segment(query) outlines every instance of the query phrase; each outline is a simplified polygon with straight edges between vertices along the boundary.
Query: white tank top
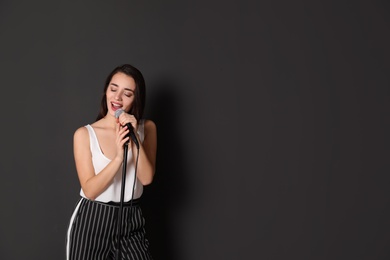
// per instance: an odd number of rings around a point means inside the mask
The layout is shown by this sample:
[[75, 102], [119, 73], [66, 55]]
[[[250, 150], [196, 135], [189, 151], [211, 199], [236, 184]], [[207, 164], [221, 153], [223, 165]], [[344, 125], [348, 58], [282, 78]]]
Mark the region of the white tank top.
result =
[[[111, 160], [106, 157], [103, 153], [100, 147], [96, 134], [92, 126], [88, 124], [89, 125], [84, 126], [88, 129], [90, 140], [90, 147], [92, 155], [92, 161], [95, 172], [96, 175], [103, 170], [106, 166]], [[102, 202], [120, 202], [120, 198], [122, 177], [122, 167], [120, 167], [113, 180], [106, 190], [101, 193], [95, 200]], [[126, 175], [125, 187], [124, 202], [130, 201], [131, 200], [134, 177], [135, 177], [135, 166], [132, 151], [129, 146], [127, 158]], [[143, 192], [143, 186], [137, 178], [135, 185], [134, 194], [133, 200], [134, 199], [140, 198]], [[144, 120], [140, 120], [138, 127], [138, 134], [142, 143], [144, 139]], [[82, 189], [81, 189], [79, 194], [83, 197], [88, 199], [85, 195]]]

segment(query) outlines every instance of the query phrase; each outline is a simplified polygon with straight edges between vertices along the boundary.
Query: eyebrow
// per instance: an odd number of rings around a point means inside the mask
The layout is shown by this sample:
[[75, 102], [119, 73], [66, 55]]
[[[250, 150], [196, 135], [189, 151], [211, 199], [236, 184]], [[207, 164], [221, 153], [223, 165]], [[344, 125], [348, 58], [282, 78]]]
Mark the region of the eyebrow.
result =
[[[135, 91], [129, 88], [126, 88], [124, 89], [132, 92], [133, 92]], [[110, 83], [110, 85], [115, 85], [113, 86], [120, 87], [118, 85], [114, 83]]]

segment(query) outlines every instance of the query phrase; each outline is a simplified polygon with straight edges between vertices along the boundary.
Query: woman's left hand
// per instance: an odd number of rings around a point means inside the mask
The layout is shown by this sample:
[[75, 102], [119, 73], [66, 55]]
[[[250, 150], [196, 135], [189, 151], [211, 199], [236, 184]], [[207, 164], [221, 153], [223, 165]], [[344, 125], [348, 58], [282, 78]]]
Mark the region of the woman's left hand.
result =
[[119, 116], [118, 121], [122, 126], [124, 126], [128, 123], [129, 123], [133, 126], [134, 132], [137, 132], [138, 127], [137, 120], [133, 115], [127, 113], [123, 113]]

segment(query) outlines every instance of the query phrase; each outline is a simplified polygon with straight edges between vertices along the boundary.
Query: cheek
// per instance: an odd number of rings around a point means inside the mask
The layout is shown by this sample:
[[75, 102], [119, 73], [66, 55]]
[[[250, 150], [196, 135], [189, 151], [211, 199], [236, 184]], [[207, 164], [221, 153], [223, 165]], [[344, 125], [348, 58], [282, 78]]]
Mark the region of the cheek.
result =
[[133, 97], [131, 100], [127, 100], [125, 104], [124, 104], [126, 108], [125, 110], [128, 111], [130, 110], [133, 104], [134, 100]]
[[110, 92], [106, 92], [105, 94], [106, 100], [109, 100], [111, 97], [111, 93]]

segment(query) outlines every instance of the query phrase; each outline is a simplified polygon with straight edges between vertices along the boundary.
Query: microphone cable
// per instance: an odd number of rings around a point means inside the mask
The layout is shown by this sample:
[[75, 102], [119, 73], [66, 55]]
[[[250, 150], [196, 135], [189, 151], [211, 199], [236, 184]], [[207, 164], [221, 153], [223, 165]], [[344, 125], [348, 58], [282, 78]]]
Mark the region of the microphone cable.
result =
[[[127, 160], [128, 146], [128, 142], [126, 142], [124, 146], [124, 157], [122, 169], [122, 179], [121, 192], [120, 205], [118, 214], [117, 231], [117, 243], [116, 256], [116, 260], [120, 260], [120, 240], [122, 236], [122, 220], [123, 210], [124, 196], [125, 190], [126, 170]], [[137, 149], [137, 154], [135, 164], [134, 178], [130, 203], [130, 210], [132, 210], [134, 193], [136, 181], [137, 179], [137, 173], [139, 154], [139, 145], [136, 145]]]

